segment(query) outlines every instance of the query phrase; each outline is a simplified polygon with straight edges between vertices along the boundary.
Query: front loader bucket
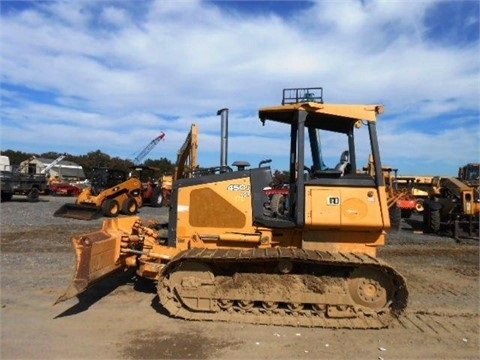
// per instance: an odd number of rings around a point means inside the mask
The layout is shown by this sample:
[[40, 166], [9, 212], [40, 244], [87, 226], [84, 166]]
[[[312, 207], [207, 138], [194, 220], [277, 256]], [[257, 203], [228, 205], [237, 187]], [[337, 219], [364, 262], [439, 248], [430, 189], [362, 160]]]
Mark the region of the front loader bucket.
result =
[[79, 204], [75, 204], [67, 203], [58, 209], [54, 214], [55, 217], [60, 217], [77, 219], [82, 220], [88, 220], [97, 219], [103, 216], [102, 209], [96, 206], [85, 205]]
[[126, 233], [118, 228], [118, 219], [109, 219], [104, 222], [102, 230], [86, 234], [73, 237], [72, 240], [76, 255], [76, 268], [73, 280], [63, 295], [56, 300], [55, 304], [69, 299], [79, 294], [88, 288], [94, 282], [124, 267], [124, 263], [120, 255], [120, 247], [122, 236]]

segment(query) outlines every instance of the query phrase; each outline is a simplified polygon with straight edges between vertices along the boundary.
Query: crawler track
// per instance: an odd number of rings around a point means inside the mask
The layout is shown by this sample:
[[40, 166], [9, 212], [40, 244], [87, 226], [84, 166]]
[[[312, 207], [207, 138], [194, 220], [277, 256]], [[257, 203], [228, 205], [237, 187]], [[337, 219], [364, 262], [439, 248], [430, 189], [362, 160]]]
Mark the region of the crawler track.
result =
[[162, 270], [158, 284], [158, 292], [161, 304], [172, 316], [193, 320], [225, 321], [260, 324], [333, 328], [349, 328], [370, 329], [387, 327], [406, 307], [408, 295], [404, 278], [388, 265], [376, 258], [360, 253], [337, 253], [289, 248], [271, 248], [246, 250], [228, 249], [192, 249], [180, 253]]

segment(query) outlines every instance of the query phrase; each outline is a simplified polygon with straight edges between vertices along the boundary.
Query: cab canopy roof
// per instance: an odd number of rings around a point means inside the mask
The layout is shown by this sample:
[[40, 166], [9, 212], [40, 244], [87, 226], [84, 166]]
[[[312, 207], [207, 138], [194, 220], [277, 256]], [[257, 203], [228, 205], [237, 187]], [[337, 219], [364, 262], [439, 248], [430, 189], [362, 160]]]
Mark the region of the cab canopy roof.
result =
[[343, 133], [349, 133], [355, 124], [361, 120], [372, 122], [377, 121], [377, 115], [382, 114], [384, 109], [382, 105], [366, 105], [344, 104], [329, 104], [317, 102], [303, 102], [301, 103], [287, 104], [269, 107], [264, 107], [259, 110], [259, 117], [263, 124], [267, 120], [274, 121], [291, 125], [297, 121], [297, 115], [298, 111], [306, 111], [308, 114], [305, 121], [305, 126], [313, 128]]

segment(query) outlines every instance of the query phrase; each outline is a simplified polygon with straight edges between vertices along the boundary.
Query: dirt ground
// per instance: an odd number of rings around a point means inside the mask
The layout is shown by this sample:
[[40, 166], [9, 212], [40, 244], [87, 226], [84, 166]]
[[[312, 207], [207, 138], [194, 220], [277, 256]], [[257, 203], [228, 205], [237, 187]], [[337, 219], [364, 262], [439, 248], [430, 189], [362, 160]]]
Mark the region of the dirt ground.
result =
[[[71, 279], [75, 260], [70, 241], [72, 235], [99, 229], [102, 220], [85, 221], [53, 217], [53, 212], [65, 202], [73, 202], [73, 198], [43, 196], [40, 203], [28, 203], [19, 198], [1, 205], [1, 359], [380, 359], [476, 359], [480, 357], [479, 334], [479, 256], [478, 240], [459, 245], [452, 239], [418, 233], [418, 217], [403, 221], [401, 230], [390, 235], [389, 242], [380, 252], [380, 256], [406, 277], [410, 293], [408, 311], [391, 328], [380, 330], [340, 330], [249, 325], [230, 323], [194, 322], [170, 318], [160, 306], [154, 288], [137, 284], [132, 273], [127, 272], [101, 282], [79, 297], [54, 306], [54, 301], [65, 289]], [[140, 208], [140, 216], [145, 219], [167, 217], [166, 209]]]

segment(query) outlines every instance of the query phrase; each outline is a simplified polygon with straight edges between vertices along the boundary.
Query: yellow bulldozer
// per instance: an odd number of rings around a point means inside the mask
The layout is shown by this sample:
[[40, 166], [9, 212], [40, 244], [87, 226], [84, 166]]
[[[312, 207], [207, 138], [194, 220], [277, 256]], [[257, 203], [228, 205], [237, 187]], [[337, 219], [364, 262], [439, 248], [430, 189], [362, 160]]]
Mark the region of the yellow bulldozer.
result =
[[55, 212], [53, 216], [60, 217], [73, 218], [83, 220], [89, 220], [101, 217], [115, 217], [121, 214], [132, 215], [136, 214], [138, 209], [142, 206], [142, 184], [139, 178], [132, 177], [125, 171], [118, 169], [96, 168], [93, 173], [91, 184], [82, 191], [78, 196], [74, 204], [70, 203], [66, 203]]
[[[72, 283], [56, 302], [72, 298], [87, 289], [89, 285], [117, 270], [134, 267], [138, 276], [156, 281], [160, 305], [172, 316], [184, 319], [315, 327], [368, 329], [385, 327], [406, 308], [408, 293], [404, 277], [377, 257], [377, 248], [384, 244], [390, 224], [387, 199], [376, 131], [377, 118], [383, 111], [382, 105], [358, 105], [328, 104], [323, 102], [323, 88], [283, 89], [282, 104], [259, 109], [259, 119], [265, 126], [271, 122], [283, 125], [290, 138], [286, 156], [289, 160], [289, 189], [287, 210], [283, 215], [265, 210], [266, 195], [263, 189], [273, 181], [270, 166], [251, 167], [246, 161], [238, 161], [236, 170], [227, 166], [224, 146], [220, 165], [196, 176], [175, 181], [170, 204], [169, 223], [156, 223], [133, 216], [105, 220], [101, 230], [72, 238], [77, 257], [76, 271]], [[341, 162], [331, 167], [325, 167], [321, 158], [320, 136], [330, 144], [342, 144]], [[369, 152], [373, 154], [375, 171], [374, 176], [356, 171], [358, 164], [368, 159]], [[361, 151], [366, 138], [370, 146], [366, 154]]]

